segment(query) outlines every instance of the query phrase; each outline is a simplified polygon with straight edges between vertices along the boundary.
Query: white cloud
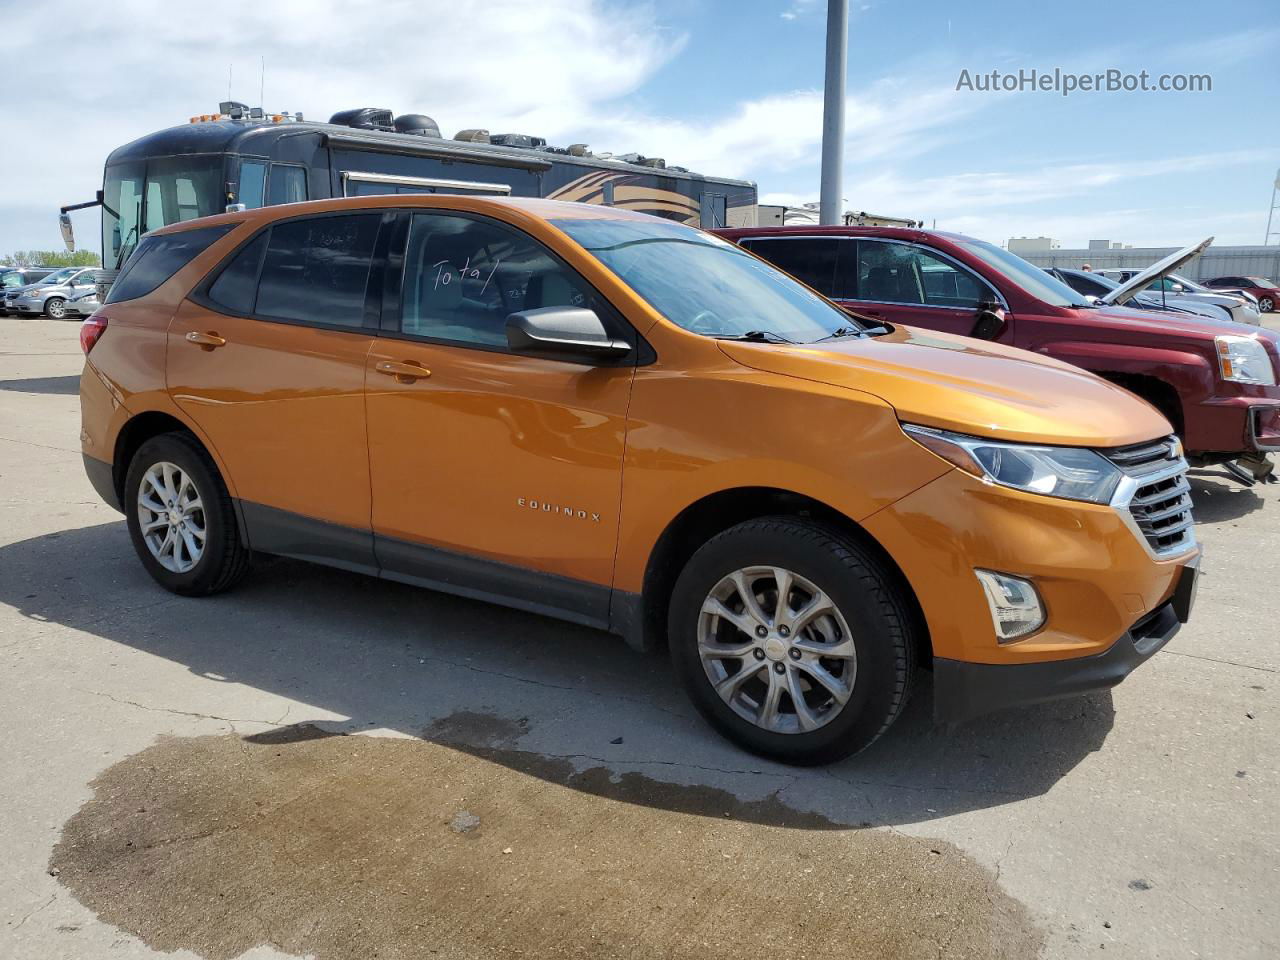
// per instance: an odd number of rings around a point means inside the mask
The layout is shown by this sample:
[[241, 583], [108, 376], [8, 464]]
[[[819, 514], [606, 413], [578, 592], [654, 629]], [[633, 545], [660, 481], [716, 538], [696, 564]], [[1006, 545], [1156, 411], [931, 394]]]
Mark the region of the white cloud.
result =
[[[432, 115], [447, 135], [472, 126], [578, 139], [582, 119], [599, 113], [601, 105], [630, 95], [684, 47], [685, 37], [663, 29], [648, 6], [591, 0], [362, 0], [227, 0], [216, 5], [145, 0], [115, 0], [111, 3], [67, 3], [56, 21], [75, 22], [75, 37], [92, 38], [92, 50], [74, 62], [60, 56], [27, 56], [6, 73], [5, 101], [36, 104], [68, 122], [31, 124], [50, 136], [22, 150], [11, 144], [0, 154], [0, 182], [22, 187], [0, 200], [0, 252], [16, 246], [54, 246], [58, 205], [91, 198], [101, 182], [102, 164], [111, 148], [214, 108], [227, 94], [227, 65], [233, 65], [233, 98], [257, 105], [260, 56], [265, 57], [265, 107], [323, 119], [344, 107], [377, 106]], [[48, 31], [49, 6], [36, 4], [6, 9], [5, 37], [15, 49]], [[80, 215], [76, 225], [92, 237], [95, 213]], [[61, 148], [53, 135], [60, 130], [73, 134], [71, 147]], [[19, 119], [6, 110], [5, 126], [13, 129]], [[40, 210], [40, 234], [29, 233]]]
[[[1226, 170], [1269, 159], [1270, 151], [1257, 149], [1195, 154], [1140, 161], [1050, 164], [1024, 171], [986, 171], [913, 178], [883, 167], [866, 176], [846, 172], [845, 191], [849, 208], [890, 215], [937, 220], [939, 228], [957, 231], [1002, 243], [1011, 236], [1046, 235], [1080, 246], [1088, 238], [1107, 237], [1132, 243], [1162, 246], [1198, 239], [1217, 230], [1219, 243], [1256, 243], [1262, 230], [1256, 212], [1206, 210], [1184, 201], [1178, 188], [1180, 176]], [[1170, 177], [1169, 204], [1151, 209], [1108, 207], [1098, 192], [1153, 177]], [[796, 204], [816, 200], [816, 193], [762, 194], [762, 202]]]

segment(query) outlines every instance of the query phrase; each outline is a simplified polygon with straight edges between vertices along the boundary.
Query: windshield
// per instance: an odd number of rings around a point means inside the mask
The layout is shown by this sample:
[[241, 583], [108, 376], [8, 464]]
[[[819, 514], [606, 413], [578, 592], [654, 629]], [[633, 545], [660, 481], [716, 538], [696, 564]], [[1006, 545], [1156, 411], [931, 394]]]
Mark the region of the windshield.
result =
[[1056, 278], [1013, 253], [985, 241], [966, 239], [957, 242], [959, 246], [980, 259], [991, 268], [1018, 286], [1026, 293], [1052, 306], [1092, 308], [1094, 304], [1084, 296]]
[[50, 274], [37, 283], [42, 286], [58, 284], [74, 275], [80, 268], [64, 268]]
[[691, 332], [713, 337], [741, 337], [747, 334], [770, 334], [797, 343], [812, 342], [858, 326], [849, 316], [796, 281], [738, 247], [713, 236], [679, 224], [657, 221], [568, 219], [551, 221], [627, 284], [670, 321]]
[[109, 268], [118, 268], [137, 242], [141, 218], [142, 190], [144, 166], [140, 161], [107, 166], [105, 173], [103, 197], [102, 232], [103, 266]]
[[145, 162], [137, 161], [107, 166], [104, 184], [103, 233], [104, 266], [119, 268], [137, 244], [140, 234], [167, 225], [223, 212], [225, 208], [221, 184], [223, 161], [221, 154], [153, 158]]

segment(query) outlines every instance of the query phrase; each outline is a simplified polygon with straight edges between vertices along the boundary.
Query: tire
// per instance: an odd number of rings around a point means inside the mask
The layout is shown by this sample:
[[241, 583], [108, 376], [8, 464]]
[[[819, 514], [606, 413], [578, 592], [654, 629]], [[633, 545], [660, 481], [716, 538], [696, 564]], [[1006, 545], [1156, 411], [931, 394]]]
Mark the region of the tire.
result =
[[[833, 762], [865, 749], [889, 728], [908, 700], [915, 670], [917, 640], [905, 590], [865, 548], [831, 528], [795, 517], [772, 517], [744, 522], [713, 537], [693, 555], [677, 579], [671, 598], [668, 631], [670, 656], [677, 676], [698, 710], [718, 732], [750, 751], [788, 764], [809, 765]], [[798, 630], [786, 640], [776, 601], [783, 575], [791, 585], [784, 620], [793, 619]], [[803, 608], [821, 593], [828, 598], [835, 613], [814, 616], [806, 626], [802, 621]], [[767, 638], [758, 636], [759, 618], [752, 616], [737, 583], [747, 584], [766, 623]], [[815, 664], [846, 693], [841, 707], [828, 685], [816, 683]], [[852, 645], [853, 659], [820, 658], [812, 653], [815, 648], [844, 654]], [[736, 645], [743, 651], [752, 644], [751, 656], [725, 657]], [[717, 685], [737, 688], [729, 698], [717, 693]], [[798, 711], [791, 690], [798, 690], [806, 708]], [[731, 618], [705, 611], [717, 603]], [[705, 639], [709, 653], [705, 661], [699, 646]]]
[[1274, 300], [1269, 297], [1264, 297], [1259, 300], [1259, 308], [1261, 312], [1266, 313], [1274, 312]]
[[[122, 499], [132, 543], [144, 567], [163, 588], [184, 596], [204, 596], [227, 590], [243, 577], [249, 567], [251, 554], [241, 540], [231, 499], [211, 456], [189, 433], [175, 432], [156, 436], [142, 443], [129, 465]], [[178, 488], [176, 500], [160, 495], [148, 477], [169, 480], [168, 489]], [[169, 527], [161, 526], [144, 536], [143, 517], [152, 522], [168, 515]], [[187, 522], [186, 536], [175, 535], [172, 518], [175, 513]], [[145, 510], [139, 499], [145, 495], [148, 501], [164, 507], [173, 502], [177, 509]], [[152, 549], [167, 531], [171, 548]], [[199, 548], [198, 555], [189, 548], [192, 542]], [[186, 477], [190, 486], [181, 483], [178, 476]], [[196, 534], [197, 529], [203, 529], [203, 542]]]
[[45, 302], [44, 311], [45, 316], [54, 320], [61, 320], [67, 318], [66, 303], [65, 298], [57, 297], [51, 297]]

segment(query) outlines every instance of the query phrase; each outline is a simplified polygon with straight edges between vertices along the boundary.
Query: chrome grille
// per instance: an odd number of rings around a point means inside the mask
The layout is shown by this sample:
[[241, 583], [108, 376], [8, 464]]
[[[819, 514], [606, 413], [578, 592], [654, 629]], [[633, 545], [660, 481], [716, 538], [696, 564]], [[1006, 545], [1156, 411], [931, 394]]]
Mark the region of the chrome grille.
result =
[[1157, 556], [1170, 556], [1184, 552], [1195, 544], [1194, 524], [1189, 484], [1186, 477], [1187, 464], [1182, 455], [1180, 443], [1174, 436], [1160, 440], [1137, 444], [1106, 451], [1106, 456], [1127, 476], [1117, 494], [1116, 506], [1129, 512], [1138, 530]]

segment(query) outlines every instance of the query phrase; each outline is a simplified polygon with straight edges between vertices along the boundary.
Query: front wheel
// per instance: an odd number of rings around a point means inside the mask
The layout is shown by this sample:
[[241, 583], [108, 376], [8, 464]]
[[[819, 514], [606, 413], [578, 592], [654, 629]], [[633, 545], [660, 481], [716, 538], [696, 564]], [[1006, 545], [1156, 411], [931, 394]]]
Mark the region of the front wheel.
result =
[[130, 536], [140, 560], [154, 579], [168, 590], [186, 596], [208, 595], [230, 588], [247, 571], [250, 555], [240, 538], [231, 499], [211, 457], [191, 435], [173, 432], [153, 437], [142, 444], [130, 464], [126, 478], [123, 501]]
[[698, 710], [721, 733], [751, 751], [788, 763], [814, 764], [834, 761], [864, 749], [889, 728], [908, 698], [915, 663], [916, 638], [903, 589], [868, 552], [833, 529], [797, 518], [777, 517], [744, 522], [712, 538], [693, 555], [678, 579], [670, 603], [669, 651], [677, 673]]
[[1266, 313], [1272, 312], [1274, 309], [1274, 300], [1269, 297], [1264, 297], [1259, 300], [1259, 308], [1261, 312]]
[[67, 317], [66, 300], [60, 297], [50, 297], [45, 304], [45, 313], [48, 318], [55, 320], [61, 320]]

